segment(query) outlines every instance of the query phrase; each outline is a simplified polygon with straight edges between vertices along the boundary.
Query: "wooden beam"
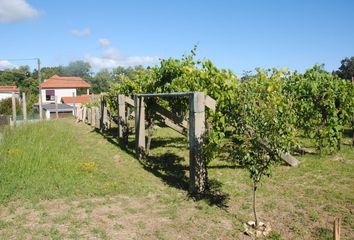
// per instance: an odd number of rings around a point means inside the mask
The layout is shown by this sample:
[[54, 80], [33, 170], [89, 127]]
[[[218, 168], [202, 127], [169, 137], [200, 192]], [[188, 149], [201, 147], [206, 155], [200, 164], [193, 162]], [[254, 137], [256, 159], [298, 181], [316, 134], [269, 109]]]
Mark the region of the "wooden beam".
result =
[[188, 129], [188, 122], [185, 120], [183, 118], [181, 122], [181, 118], [177, 116], [173, 113], [168, 110], [157, 104], [153, 107], [155, 107], [156, 112], [170, 119], [175, 123], [186, 129]]
[[294, 157], [291, 155], [287, 153], [281, 153], [280, 156], [281, 159], [289, 165], [293, 167], [297, 166], [298, 164], [299, 166], [299, 161]]
[[[291, 155], [287, 153], [280, 152], [279, 157], [285, 162], [289, 165], [293, 167], [297, 166], [298, 164], [299, 166], [299, 161], [294, 157]], [[266, 149], [270, 149], [268, 142], [264, 141], [266, 140], [261, 140], [260, 142]]]
[[216, 111], [216, 100], [215, 100], [209, 96], [207, 94], [205, 97], [205, 106], [214, 111]]
[[164, 124], [177, 132], [183, 135], [187, 135], [187, 129], [181, 126], [176, 124], [168, 118], [166, 116], [159, 114], [163, 119], [164, 120]]
[[132, 99], [128, 96], [125, 96], [125, 102], [134, 107], [135, 106], [134, 103], [135, 105], [134, 99]]

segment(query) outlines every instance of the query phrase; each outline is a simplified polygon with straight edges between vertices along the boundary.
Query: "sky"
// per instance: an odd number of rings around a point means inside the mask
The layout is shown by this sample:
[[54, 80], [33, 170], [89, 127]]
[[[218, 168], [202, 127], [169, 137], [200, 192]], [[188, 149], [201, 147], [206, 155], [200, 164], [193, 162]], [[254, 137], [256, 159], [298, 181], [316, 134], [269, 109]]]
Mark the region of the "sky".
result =
[[35, 60], [16, 61], [12, 59], [34, 58], [40, 57], [42, 66], [67, 65], [70, 61], [83, 60], [89, 62], [94, 70], [124, 66], [133, 66], [141, 64], [145, 66], [158, 64], [160, 59], [172, 57], [181, 58], [183, 54], [188, 54], [194, 45], [198, 45], [197, 58], [211, 60], [220, 68], [230, 69], [238, 75], [256, 68], [287, 67], [291, 70], [303, 71], [316, 64], [325, 64], [325, 68], [329, 71], [337, 69], [342, 58], [354, 56], [354, 1], [350, 0], [174, 0], [62, 0], [58, 1], [32, 0], [0, 0], [0, 69], [24, 65], [35, 68]]

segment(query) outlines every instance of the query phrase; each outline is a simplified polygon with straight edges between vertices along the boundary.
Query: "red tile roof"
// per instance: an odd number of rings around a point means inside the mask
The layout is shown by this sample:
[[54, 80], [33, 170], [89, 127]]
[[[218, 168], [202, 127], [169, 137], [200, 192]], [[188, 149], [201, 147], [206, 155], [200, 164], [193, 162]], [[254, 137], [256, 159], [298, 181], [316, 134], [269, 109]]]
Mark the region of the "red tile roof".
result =
[[75, 100], [75, 103], [79, 103], [84, 104], [88, 103], [92, 100], [99, 97], [97, 96], [99, 95], [79, 95], [81, 96], [76, 96], [76, 98], [74, 101], [74, 97], [62, 97], [62, 102], [66, 104], [73, 103], [74, 103]]
[[46, 82], [41, 83], [41, 88], [43, 89], [62, 88], [91, 88], [91, 85], [85, 81], [80, 77], [61, 77], [57, 75], [55, 75], [53, 76], [45, 81]]
[[7, 93], [14, 92], [18, 93], [20, 92], [18, 88], [15, 86], [0, 86], [0, 92], [3, 93]]

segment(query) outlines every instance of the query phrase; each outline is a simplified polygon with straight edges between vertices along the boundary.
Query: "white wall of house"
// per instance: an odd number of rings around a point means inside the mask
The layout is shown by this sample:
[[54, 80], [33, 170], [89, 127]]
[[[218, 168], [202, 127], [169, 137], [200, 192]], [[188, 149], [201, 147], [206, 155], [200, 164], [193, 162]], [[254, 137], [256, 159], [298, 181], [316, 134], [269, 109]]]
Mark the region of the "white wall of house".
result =
[[75, 88], [70, 89], [66, 88], [64, 90], [64, 88], [62, 89], [43, 89], [41, 90], [42, 96], [42, 103], [55, 103], [55, 101], [53, 100], [46, 100], [46, 90], [54, 90], [55, 97], [56, 95], [57, 97], [57, 103], [61, 103], [61, 98], [64, 97], [72, 97], [74, 92], [75, 96], [77, 95], [77, 92]]
[[[12, 93], [0, 93], [0, 100], [2, 100], [8, 98], [12, 98]], [[15, 93], [15, 97], [18, 98], [19, 98], [19, 93]]]

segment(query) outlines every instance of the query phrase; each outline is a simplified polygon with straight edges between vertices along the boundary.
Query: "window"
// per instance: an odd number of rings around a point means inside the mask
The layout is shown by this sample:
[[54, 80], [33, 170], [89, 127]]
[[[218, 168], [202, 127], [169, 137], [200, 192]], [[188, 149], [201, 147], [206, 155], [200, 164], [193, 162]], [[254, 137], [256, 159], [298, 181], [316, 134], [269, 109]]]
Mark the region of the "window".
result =
[[46, 100], [49, 101], [55, 101], [55, 90], [46, 90]]

